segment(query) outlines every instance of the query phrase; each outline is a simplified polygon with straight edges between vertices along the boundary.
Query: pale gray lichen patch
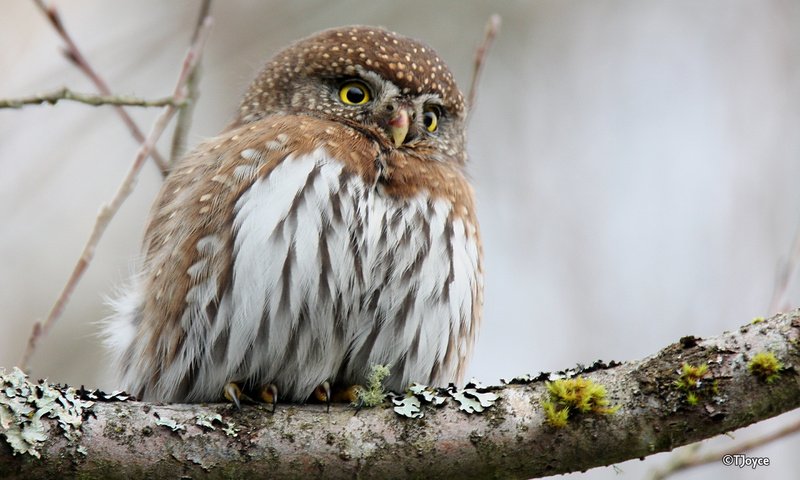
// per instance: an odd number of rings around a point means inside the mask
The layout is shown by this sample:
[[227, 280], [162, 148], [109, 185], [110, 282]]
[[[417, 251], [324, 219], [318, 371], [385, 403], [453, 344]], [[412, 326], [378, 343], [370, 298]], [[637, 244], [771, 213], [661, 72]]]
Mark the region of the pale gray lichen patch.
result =
[[225, 434], [230, 437], [238, 437], [238, 431], [241, 429], [231, 422], [226, 422], [224, 427], [222, 429]]
[[155, 425], [163, 426], [171, 429], [173, 432], [186, 431], [186, 426], [180, 423], [178, 423], [174, 420], [169, 418], [162, 418], [155, 412], [156, 420]]
[[217, 422], [224, 425], [222, 418], [220, 414], [206, 414], [200, 413], [195, 418], [195, 424], [209, 430], [216, 430], [213, 424]]
[[436, 388], [418, 384], [412, 384], [404, 397], [398, 396], [392, 399], [395, 406], [394, 410], [397, 414], [410, 418], [419, 418], [424, 415], [421, 409], [422, 404], [429, 404], [437, 407], [443, 405], [450, 397], [459, 404], [459, 409], [469, 414], [480, 413], [494, 405], [499, 396], [473, 379], [463, 389], [459, 389], [452, 385], [446, 388]]
[[489, 392], [480, 392], [474, 388], [466, 388], [462, 390], [455, 390], [451, 392], [451, 396], [459, 403], [459, 409], [464, 411], [467, 413], [480, 413], [489, 407], [493, 406], [498, 397], [496, 394]]
[[216, 423], [227, 436], [234, 437], [238, 437], [238, 428], [231, 422], [224, 421], [221, 415], [217, 413], [215, 414], [206, 414], [202, 413], [195, 416], [195, 424], [205, 429], [212, 431], [217, 429]]
[[39, 447], [48, 439], [51, 433], [43, 418], [48, 417], [56, 420], [64, 436], [72, 443], [80, 439], [82, 419], [94, 402], [82, 400], [74, 388], [70, 387], [64, 389], [55, 387], [42, 380], [35, 384], [28, 381], [26, 374], [15, 367], [12, 372], [6, 373], [5, 369], [0, 369], [0, 432], [15, 454], [20, 453], [40, 457]]
[[438, 406], [442, 405], [447, 399], [447, 397], [438, 394], [437, 390], [434, 388], [414, 383], [409, 389], [409, 391], [426, 402]]
[[421, 418], [423, 414], [420, 409], [421, 404], [419, 398], [412, 394], [410, 394], [405, 397], [395, 398], [392, 400], [395, 405], [394, 410], [397, 414], [410, 418]]

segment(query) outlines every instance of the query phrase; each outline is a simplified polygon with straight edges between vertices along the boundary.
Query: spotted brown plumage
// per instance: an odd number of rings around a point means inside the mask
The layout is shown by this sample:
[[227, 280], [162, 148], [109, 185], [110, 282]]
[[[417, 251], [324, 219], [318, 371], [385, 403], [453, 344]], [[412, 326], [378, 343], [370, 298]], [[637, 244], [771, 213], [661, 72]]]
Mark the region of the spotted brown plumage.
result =
[[[449, 70], [432, 49], [415, 40], [373, 27], [347, 27], [323, 32], [297, 42], [275, 56], [248, 89], [235, 121], [220, 135], [203, 143], [176, 165], [155, 201], [145, 234], [142, 266], [115, 303], [116, 312], [107, 324], [108, 339], [124, 388], [144, 399], [163, 401], [211, 401], [221, 399], [227, 384], [234, 381], [254, 389], [270, 384], [285, 401], [305, 401], [321, 384], [346, 385], [364, 383], [371, 364], [391, 365], [387, 386], [400, 392], [412, 382], [441, 385], [462, 380], [480, 322], [482, 298], [481, 248], [472, 189], [464, 173], [464, 102]], [[352, 102], [339, 91], [354, 81], [357, 90]]]

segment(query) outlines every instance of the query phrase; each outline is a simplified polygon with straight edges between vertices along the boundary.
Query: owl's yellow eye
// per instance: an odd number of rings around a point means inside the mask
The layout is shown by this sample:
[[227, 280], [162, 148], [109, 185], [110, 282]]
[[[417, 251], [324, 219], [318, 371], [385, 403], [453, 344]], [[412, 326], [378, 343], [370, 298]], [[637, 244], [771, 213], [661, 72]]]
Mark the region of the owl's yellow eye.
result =
[[343, 84], [339, 91], [339, 97], [342, 102], [348, 105], [362, 105], [370, 101], [370, 95], [369, 90], [364, 83], [357, 81], [351, 81]]
[[433, 107], [426, 107], [423, 112], [423, 123], [428, 132], [434, 133], [438, 128], [438, 119], [439, 115], [437, 109]]

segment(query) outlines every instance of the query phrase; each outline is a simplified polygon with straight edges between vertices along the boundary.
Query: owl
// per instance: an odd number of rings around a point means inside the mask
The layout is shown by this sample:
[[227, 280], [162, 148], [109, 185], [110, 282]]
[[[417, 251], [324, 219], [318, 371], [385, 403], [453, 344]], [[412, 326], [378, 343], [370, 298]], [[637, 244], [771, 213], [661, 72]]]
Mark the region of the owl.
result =
[[482, 318], [482, 252], [473, 191], [465, 172], [465, 101], [448, 68], [433, 49], [423, 43], [380, 28], [353, 26], [323, 31], [290, 45], [270, 60], [246, 92], [234, 121], [218, 136], [203, 143], [174, 166], [152, 207], [144, 236], [141, 265], [113, 303], [114, 311], [106, 326], [106, 336], [123, 388], [146, 401], [183, 402], [239, 401], [244, 392], [260, 392], [263, 399], [305, 403], [324, 387], [322, 398], [331, 399], [331, 391], [365, 383], [372, 365], [389, 365], [386, 388], [401, 392], [413, 382], [439, 386], [462, 380]]

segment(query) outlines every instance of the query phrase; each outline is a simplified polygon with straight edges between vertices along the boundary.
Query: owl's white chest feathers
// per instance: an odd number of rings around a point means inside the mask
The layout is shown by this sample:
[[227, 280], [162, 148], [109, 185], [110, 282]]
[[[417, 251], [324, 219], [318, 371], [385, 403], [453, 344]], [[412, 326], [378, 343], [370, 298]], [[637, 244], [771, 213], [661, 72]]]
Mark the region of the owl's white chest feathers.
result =
[[[435, 384], [456, 380], [458, 366], [471, 351], [473, 310], [481, 282], [476, 227], [453, 215], [451, 204], [444, 199], [431, 199], [425, 191], [401, 200], [384, 194], [380, 185], [367, 185], [360, 176], [347, 173], [343, 165], [320, 148], [307, 155], [288, 157], [265, 176], [257, 179], [239, 198], [234, 209], [232, 279], [226, 292], [215, 291], [219, 272], [208, 271], [222, 244], [211, 234], [197, 242], [198, 259], [186, 272], [200, 279], [186, 296], [186, 308], [180, 322], [187, 336], [175, 361], [162, 367], [153, 397], [176, 400], [207, 401], [218, 399], [224, 385], [231, 380], [247, 381], [254, 385], [275, 383], [283, 399], [302, 402], [325, 380], [347, 384], [363, 383], [371, 364], [390, 365], [389, 389], [401, 391], [412, 382]], [[129, 325], [146, 292], [131, 292], [118, 306], [118, 348], [135, 349], [136, 335]], [[126, 374], [126, 384], [135, 389], [146, 375], [133, 369]], [[192, 371], [189, 388], [179, 394], [178, 388]]]

